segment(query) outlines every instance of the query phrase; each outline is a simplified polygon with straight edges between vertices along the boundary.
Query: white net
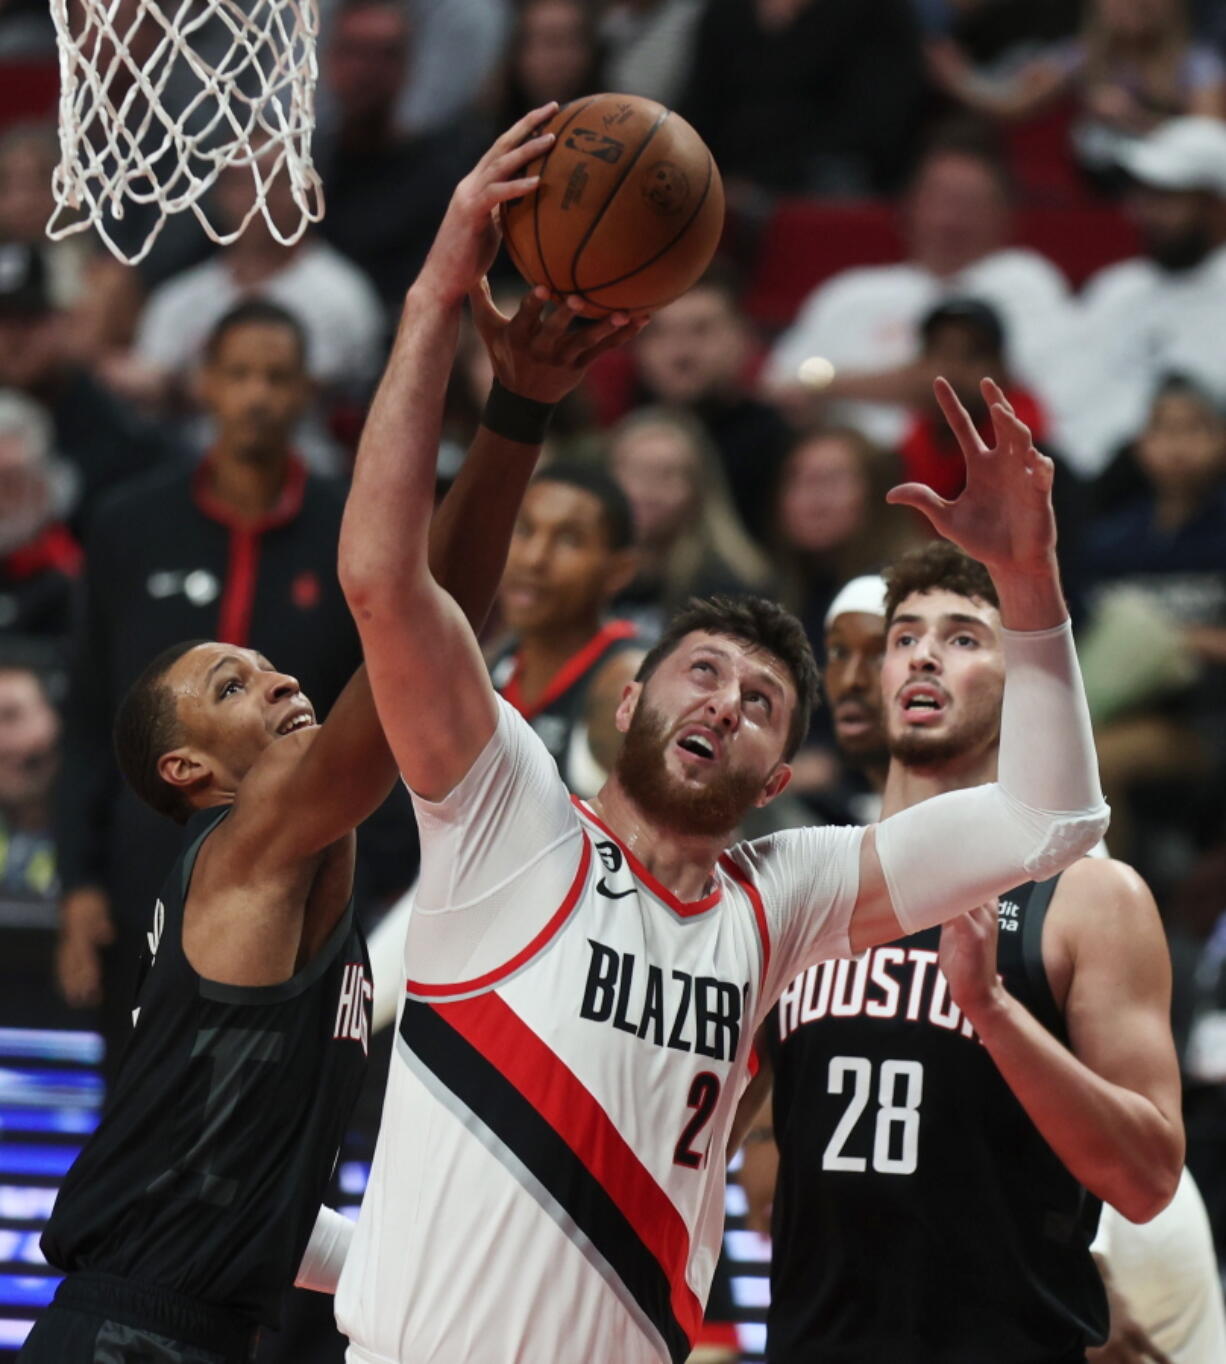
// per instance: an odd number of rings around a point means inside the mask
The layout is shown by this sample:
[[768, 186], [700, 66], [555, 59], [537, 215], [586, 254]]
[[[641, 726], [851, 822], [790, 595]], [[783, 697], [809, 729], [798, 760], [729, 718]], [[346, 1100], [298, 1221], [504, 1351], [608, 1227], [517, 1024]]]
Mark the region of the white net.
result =
[[[318, 0], [68, 0], [50, 0], [59, 43], [61, 81], [59, 123], [61, 159], [52, 181], [57, 206], [47, 230], [54, 240], [93, 226], [118, 258], [134, 265], [147, 255], [169, 216], [190, 208], [213, 241], [232, 243], [259, 212], [276, 239], [289, 246], [323, 215], [323, 191], [311, 160], [318, 24]], [[239, 167], [252, 178], [238, 214], [221, 212], [209, 193], [226, 167]]]

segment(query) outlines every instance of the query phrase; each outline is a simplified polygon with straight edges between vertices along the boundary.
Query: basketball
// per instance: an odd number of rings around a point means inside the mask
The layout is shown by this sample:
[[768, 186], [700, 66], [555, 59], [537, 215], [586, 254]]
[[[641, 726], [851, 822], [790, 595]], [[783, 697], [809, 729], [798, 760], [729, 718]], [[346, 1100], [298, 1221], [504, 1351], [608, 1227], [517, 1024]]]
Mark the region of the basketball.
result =
[[619, 310], [637, 312], [655, 309], [682, 295], [704, 272], [718, 245], [724, 221], [724, 196], [720, 174], [706, 145], [686, 120], [652, 100], [631, 95], [601, 94], [574, 101], [557, 112], [537, 133], [556, 133], [555, 145], [522, 173], [541, 177], [537, 191], [502, 206], [504, 238], [512, 261], [530, 284], [546, 286], [557, 297], [580, 295], [586, 316], [597, 318]]

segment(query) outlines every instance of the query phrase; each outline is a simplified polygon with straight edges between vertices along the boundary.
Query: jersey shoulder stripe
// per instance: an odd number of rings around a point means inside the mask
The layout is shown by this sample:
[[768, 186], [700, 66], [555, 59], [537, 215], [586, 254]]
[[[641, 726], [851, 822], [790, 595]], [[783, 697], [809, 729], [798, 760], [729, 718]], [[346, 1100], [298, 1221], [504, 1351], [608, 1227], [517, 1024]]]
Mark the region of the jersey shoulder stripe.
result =
[[592, 864], [592, 844], [585, 831], [583, 838], [579, 865], [565, 899], [538, 934], [518, 953], [500, 966], [478, 977], [458, 982], [427, 983], [409, 979], [406, 986], [409, 997], [419, 999], [459, 999], [489, 990], [502, 983], [538, 958], [552, 943], [566, 926], [577, 907]]
[[702, 1304], [686, 1282], [691, 1239], [682, 1215], [635, 1154], [591, 1091], [498, 994], [486, 993], [462, 1001], [431, 1003], [409, 999], [401, 1016], [400, 1037], [407, 1060], [424, 1084], [471, 1129], [482, 1128], [479, 1138], [510, 1174], [551, 1216], [675, 1364], [687, 1359], [702, 1321]]
[[708, 895], [700, 900], [688, 902], [681, 900], [659, 882], [646, 868], [623, 841], [600, 819], [585, 801], [572, 795], [571, 800], [582, 817], [615, 843], [620, 850], [634, 877], [657, 899], [681, 918], [691, 918], [713, 909], [722, 899], [722, 890], [719, 885]]
[[727, 852], [720, 857], [720, 865], [727, 875], [742, 889], [751, 905], [762, 945], [762, 958], [758, 986], [764, 991], [768, 976], [771, 954], [771, 943], [768, 920], [760, 891], [753, 882], [748, 872]]

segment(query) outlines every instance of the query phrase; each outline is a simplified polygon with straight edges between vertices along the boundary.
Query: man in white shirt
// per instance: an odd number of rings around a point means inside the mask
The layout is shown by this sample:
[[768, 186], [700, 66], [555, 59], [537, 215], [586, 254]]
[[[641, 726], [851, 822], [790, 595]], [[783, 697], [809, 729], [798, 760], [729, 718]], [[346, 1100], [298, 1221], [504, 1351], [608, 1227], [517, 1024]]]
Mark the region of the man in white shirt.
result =
[[1102, 269], [1086, 283], [1072, 326], [1050, 356], [1044, 392], [1054, 419], [1054, 438], [1077, 470], [1090, 478], [1102, 470], [1120, 446], [1139, 434], [1159, 383], [1171, 373], [1185, 374], [1226, 400], [1226, 348], [1222, 344], [1222, 319], [1226, 314], [1226, 126], [1216, 118], [1190, 117], [1170, 120], [1154, 132], [1120, 148], [1117, 157], [1134, 182], [1128, 203], [1145, 240], [1146, 254]]
[[[492, 687], [474, 635], [430, 573], [425, 551], [442, 406], [466, 294], [486, 328], [493, 308], [480, 282], [498, 247], [491, 216], [499, 203], [536, 190], [523, 168], [552, 144], [532, 131], [554, 110], [548, 105], [509, 129], [458, 188], [426, 264], [408, 296], [398, 338], [364, 431], [341, 537], [339, 574], [361, 633], [380, 717], [418, 811], [423, 870], [405, 948], [410, 967], [374, 1168], [336, 1304], [354, 1364], [509, 1364], [513, 1362], [679, 1364], [691, 1352], [722, 1237], [724, 1148], [749, 1074], [754, 1030], [783, 986], [807, 963], [853, 953], [963, 913], [1027, 876], [1052, 875], [1094, 844], [1106, 825], [1089, 723], [1054, 561], [1053, 471], [995, 385], [985, 382], [996, 442], [989, 451], [947, 383], [936, 389], [968, 462], [967, 490], [952, 504], [916, 484], [892, 492], [988, 566], [999, 593], [1007, 667], [998, 782], [937, 796], [868, 828], [803, 828], [727, 848], [743, 814], [782, 793], [806, 725], [817, 671], [799, 623], [775, 604], [752, 598], [695, 603], [676, 619], [625, 690], [616, 718], [625, 739], [613, 775], [590, 804], [572, 802], [544, 745]], [[515, 366], [502, 365], [482, 422], [533, 460], [549, 411], [518, 396]], [[508, 487], [523, 493], [508, 455]]]
[[997, 160], [976, 142], [938, 141], [921, 161], [904, 208], [909, 258], [899, 263], [848, 269], [823, 282], [804, 302], [791, 328], [783, 334], [768, 357], [764, 378], [769, 395], [804, 414], [815, 398], [800, 376], [802, 362], [816, 356], [832, 364], [835, 376], [819, 395], [825, 404], [837, 403], [834, 419], [851, 422], [884, 447], [896, 445], [906, 428], [909, 410], [928, 385], [914, 364], [920, 353], [919, 322], [944, 297], [975, 297], [991, 305], [1001, 317], [1007, 339], [1010, 369], [1041, 392], [1047, 347], [1067, 321], [1069, 298], [1066, 280], [1053, 264], [1032, 250], [1009, 245], [1011, 217], [1006, 173]]

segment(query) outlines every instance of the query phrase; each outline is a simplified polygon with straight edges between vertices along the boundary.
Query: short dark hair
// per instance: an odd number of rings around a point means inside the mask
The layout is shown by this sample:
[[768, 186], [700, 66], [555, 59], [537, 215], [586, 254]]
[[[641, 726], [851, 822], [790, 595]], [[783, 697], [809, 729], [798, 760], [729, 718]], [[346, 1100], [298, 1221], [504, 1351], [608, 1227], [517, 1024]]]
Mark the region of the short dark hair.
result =
[[203, 354], [207, 364], [215, 362], [226, 336], [232, 331], [246, 325], [279, 326], [289, 331], [294, 337], [301, 367], [305, 370], [307, 366], [308, 340], [306, 330], [298, 317], [280, 305], [267, 299], [257, 297], [247, 299], [230, 308], [213, 326], [205, 340]]
[[645, 656], [634, 679], [644, 684], [689, 633], [704, 632], [727, 637], [774, 655], [788, 669], [796, 689], [796, 701], [785, 746], [784, 761], [790, 761], [808, 733], [810, 717], [818, 696], [818, 668], [800, 620], [778, 603], [755, 595], [694, 597], [674, 615], [660, 639]]
[[577, 488], [592, 495], [600, 504], [610, 549], [615, 552], [631, 547], [635, 541], [633, 517], [629, 502], [622, 488], [608, 472], [597, 465], [587, 464], [577, 461], [565, 460], [548, 464], [533, 477], [532, 483], [553, 482]]
[[882, 571], [887, 588], [885, 607], [887, 629], [901, 603], [912, 595], [944, 590], [969, 598], [977, 599], [999, 609], [999, 597], [987, 569], [947, 540], [936, 540], [903, 555]]
[[1005, 338], [1002, 320], [996, 309], [984, 301], [968, 297], [959, 297], [944, 300], [931, 309], [921, 320], [919, 328], [920, 336], [925, 349], [931, 345], [935, 334], [945, 326], [959, 326], [974, 333], [983, 349], [997, 357], [1003, 356]]
[[113, 730], [113, 746], [120, 769], [136, 795], [156, 811], [183, 825], [196, 809], [181, 791], [167, 783], [158, 772], [158, 760], [180, 742], [181, 736], [175, 696], [165, 682], [166, 674], [183, 655], [207, 641], [195, 639], [177, 643], [159, 653], [130, 687], [117, 712]]

